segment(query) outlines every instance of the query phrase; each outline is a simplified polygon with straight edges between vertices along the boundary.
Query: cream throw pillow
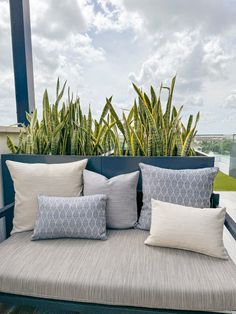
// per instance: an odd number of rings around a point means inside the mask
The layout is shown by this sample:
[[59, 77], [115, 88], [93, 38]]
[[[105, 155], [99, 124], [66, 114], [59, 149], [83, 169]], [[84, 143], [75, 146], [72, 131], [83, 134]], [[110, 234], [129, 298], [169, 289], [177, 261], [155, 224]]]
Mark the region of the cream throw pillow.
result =
[[229, 258], [223, 243], [223, 229], [226, 211], [226, 208], [215, 208], [217, 209], [207, 208], [203, 209], [183, 206], [159, 201], [152, 199], [152, 213], [150, 235], [146, 240], [144, 244], [155, 246], [167, 247], [188, 250], [201, 253], [215, 257], [225, 259]]
[[15, 194], [15, 203], [13, 225], [13, 229], [11, 234], [18, 232], [33, 230], [35, 224], [37, 208], [38, 208], [37, 197], [41, 194], [51, 196], [80, 196], [82, 192], [82, 187], [83, 183], [82, 179], [82, 175], [87, 163], [87, 159], [69, 163], [55, 164], [31, 163], [33, 164], [10, 161], [11, 160], [6, 161], [9, 170], [14, 184]]

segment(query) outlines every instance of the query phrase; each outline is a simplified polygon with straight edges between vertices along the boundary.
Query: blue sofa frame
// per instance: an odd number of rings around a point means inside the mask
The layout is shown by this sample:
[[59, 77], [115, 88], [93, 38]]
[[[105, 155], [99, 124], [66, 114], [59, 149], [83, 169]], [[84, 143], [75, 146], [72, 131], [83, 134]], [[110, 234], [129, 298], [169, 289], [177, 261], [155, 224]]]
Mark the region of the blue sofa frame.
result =
[[[32, 163], [62, 163], [75, 161], [88, 158], [87, 169], [104, 175], [109, 178], [121, 174], [139, 170], [139, 164], [140, 162], [164, 168], [175, 169], [194, 169], [214, 166], [214, 157], [135, 157], [114, 157], [102, 156], [96, 157], [74, 156], [58, 156], [36, 155], [11, 155], [6, 154], [1, 156], [2, 162], [3, 190], [5, 207], [0, 210], [0, 218], [5, 217], [6, 229], [6, 236], [9, 237], [12, 226], [14, 203], [14, 190], [13, 183], [6, 164], [6, 160], [11, 160], [19, 162]], [[77, 311], [82, 314], [130, 314], [134, 313], [141, 314], [157, 314], [161, 313], [170, 314], [190, 313], [194, 314], [201, 313], [212, 313], [210, 312], [186, 311], [170, 309], [157, 309], [117, 306], [74, 302], [59, 300], [45, 299], [33, 297], [17, 295], [6, 293], [0, 293], [0, 302], [13, 304], [34, 306], [39, 308], [61, 312], [62, 311]], [[224, 223], [236, 240], [236, 224], [228, 214]], [[137, 197], [138, 211], [140, 211], [142, 203], [142, 182], [140, 176], [138, 184]], [[212, 194], [211, 203], [211, 207], [217, 207], [219, 203], [219, 194]]]

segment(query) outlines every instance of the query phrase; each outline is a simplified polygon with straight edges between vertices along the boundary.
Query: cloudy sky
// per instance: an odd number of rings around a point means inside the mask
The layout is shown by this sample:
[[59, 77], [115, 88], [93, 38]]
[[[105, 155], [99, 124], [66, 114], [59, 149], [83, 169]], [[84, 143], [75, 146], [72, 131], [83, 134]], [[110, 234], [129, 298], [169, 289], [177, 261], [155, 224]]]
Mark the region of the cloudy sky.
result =
[[[184, 119], [188, 113], [201, 112], [201, 120], [198, 128], [200, 133], [236, 133], [236, 26], [235, 22], [236, 10], [236, 0], [201, 0], [195, 1], [181, 0], [30, 0], [36, 105], [41, 110], [43, 89], [48, 88], [51, 100], [54, 101], [56, 79], [67, 80], [73, 91], [81, 97], [81, 103], [86, 111], [90, 103], [94, 113], [99, 115], [106, 97], [113, 95], [114, 105], [118, 108], [129, 108], [132, 104], [134, 96], [131, 86], [131, 81], [147, 90], [151, 84], [158, 88], [160, 82], [169, 83], [172, 76], [177, 74], [176, 90], [174, 99], [175, 105], [184, 105]], [[7, 125], [16, 122], [9, 16], [8, 0], [0, 0], [0, 125]]]

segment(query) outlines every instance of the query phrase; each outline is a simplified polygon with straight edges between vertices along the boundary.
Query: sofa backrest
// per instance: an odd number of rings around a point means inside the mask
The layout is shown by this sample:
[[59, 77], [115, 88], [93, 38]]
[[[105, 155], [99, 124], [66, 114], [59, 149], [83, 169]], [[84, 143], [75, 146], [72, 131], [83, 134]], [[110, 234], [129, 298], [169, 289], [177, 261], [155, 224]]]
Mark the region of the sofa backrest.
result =
[[[210, 167], [214, 167], [214, 157], [197, 156], [195, 157], [132, 157], [98, 156], [94, 157], [74, 156], [42, 155], [23, 155], [5, 154], [1, 156], [2, 164], [3, 193], [5, 205], [12, 203], [14, 200], [14, 189], [12, 180], [6, 164], [6, 160], [10, 160], [27, 163], [62, 163], [71, 162], [83, 159], [88, 157], [87, 169], [101, 174], [109, 178], [125, 173], [139, 170], [139, 164], [140, 162], [164, 168], [173, 169], [193, 169]], [[140, 174], [137, 194], [138, 211], [140, 211], [142, 203], [142, 183], [141, 176]], [[212, 196], [212, 207], [217, 203], [218, 196]], [[12, 229], [9, 225], [13, 221], [8, 221], [7, 230]]]

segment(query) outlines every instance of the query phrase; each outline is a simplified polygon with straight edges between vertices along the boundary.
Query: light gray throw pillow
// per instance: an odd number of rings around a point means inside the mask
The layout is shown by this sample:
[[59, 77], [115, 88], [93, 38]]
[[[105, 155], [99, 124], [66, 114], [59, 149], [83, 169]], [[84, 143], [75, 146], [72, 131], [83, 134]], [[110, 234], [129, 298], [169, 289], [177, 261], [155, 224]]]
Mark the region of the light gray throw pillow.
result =
[[135, 226], [137, 222], [137, 186], [139, 175], [139, 171], [134, 172], [126, 174], [119, 175], [108, 179], [104, 176], [100, 174], [86, 170], [83, 171], [84, 187], [84, 195], [103, 194], [108, 195], [107, 204], [106, 219], [108, 228], [121, 229], [126, 229], [131, 228]]
[[143, 204], [139, 220], [137, 227], [141, 229], [148, 230], [150, 229], [151, 221], [151, 199], [153, 198], [165, 202], [187, 206], [201, 208], [210, 208], [210, 198], [212, 193], [214, 178], [218, 172], [218, 168], [187, 169], [179, 170], [166, 169], [140, 163], [140, 167], [142, 175]]
[[64, 197], [42, 196], [38, 196], [38, 212], [33, 235], [32, 236], [32, 240], [60, 238], [78, 238], [97, 239], [106, 240], [106, 203], [107, 197], [104, 195], [92, 195], [94, 196], [78, 197]]

